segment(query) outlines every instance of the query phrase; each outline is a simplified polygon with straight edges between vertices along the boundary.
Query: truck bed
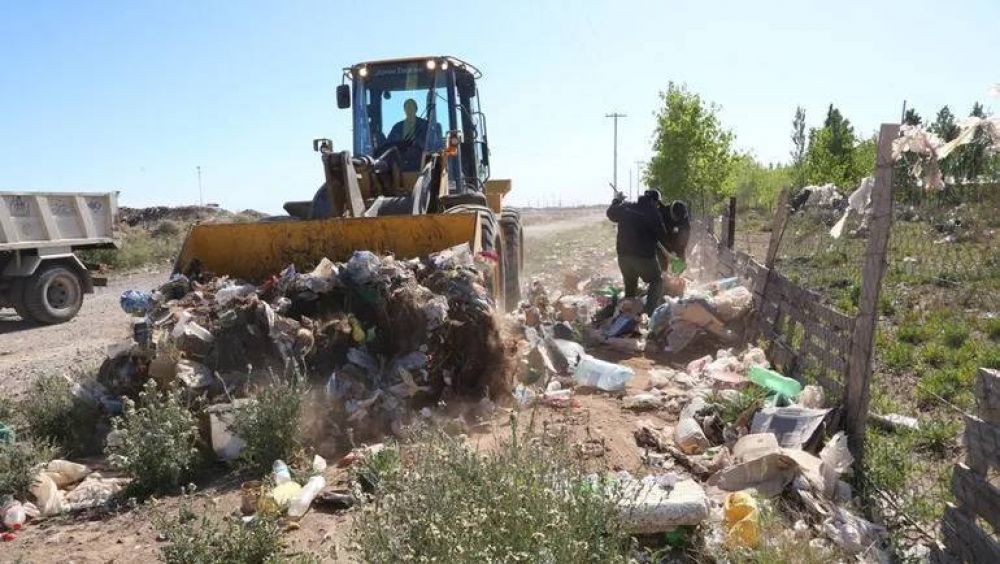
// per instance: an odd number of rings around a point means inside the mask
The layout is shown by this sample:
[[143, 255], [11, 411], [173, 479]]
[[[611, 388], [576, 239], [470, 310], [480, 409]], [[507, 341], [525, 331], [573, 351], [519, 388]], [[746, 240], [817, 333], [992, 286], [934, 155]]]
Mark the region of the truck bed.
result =
[[99, 193], [23, 192], [0, 192], [0, 252], [9, 251], [58, 247], [67, 248], [82, 248], [114, 245], [114, 229], [117, 210], [117, 192]]

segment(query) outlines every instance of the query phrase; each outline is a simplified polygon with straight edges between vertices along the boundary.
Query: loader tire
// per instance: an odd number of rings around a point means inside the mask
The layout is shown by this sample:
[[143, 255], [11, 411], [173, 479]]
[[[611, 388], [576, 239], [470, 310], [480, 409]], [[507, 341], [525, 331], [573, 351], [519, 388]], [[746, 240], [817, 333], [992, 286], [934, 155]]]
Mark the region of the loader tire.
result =
[[25, 281], [23, 295], [23, 304], [30, 318], [45, 324], [53, 324], [65, 322], [73, 318], [82, 306], [84, 288], [78, 273], [65, 265], [54, 264], [42, 267]]
[[439, 197], [439, 203], [442, 209], [447, 210], [457, 206], [468, 205], [483, 207], [488, 207], [488, 201], [485, 195], [480, 192], [465, 192], [467, 193], [451, 194]]
[[456, 213], [474, 213], [478, 214], [481, 230], [481, 248], [484, 253], [492, 253], [496, 259], [496, 266], [493, 273], [486, 281], [488, 289], [496, 304], [497, 309], [502, 312], [507, 312], [505, 283], [506, 273], [504, 240], [497, 217], [490, 208], [484, 205], [468, 204], [460, 204], [447, 209], [445, 213], [451, 214]]
[[523, 267], [523, 232], [519, 212], [510, 208], [504, 208], [500, 221], [500, 225], [505, 245], [504, 261], [505, 265], [505, 300], [508, 311], [516, 308], [521, 299], [521, 274]]

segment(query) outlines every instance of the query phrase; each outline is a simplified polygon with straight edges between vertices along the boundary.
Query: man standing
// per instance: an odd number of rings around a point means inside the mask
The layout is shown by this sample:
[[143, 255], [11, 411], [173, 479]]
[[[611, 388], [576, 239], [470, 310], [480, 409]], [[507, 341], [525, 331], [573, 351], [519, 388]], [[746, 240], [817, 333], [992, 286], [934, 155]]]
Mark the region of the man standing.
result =
[[623, 194], [617, 192], [607, 212], [607, 217], [617, 225], [617, 236], [616, 247], [619, 265], [624, 281], [626, 298], [636, 297], [638, 289], [638, 281], [640, 277], [648, 286], [644, 312], [651, 315], [662, 298], [663, 287], [661, 266], [657, 258], [657, 245], [662, 245], [666, 249], [671, 247], [669, 235], [664, 225], [660, 209], [660, 195], [658, 191], [648, 190], [634, 203], [626, 202]]

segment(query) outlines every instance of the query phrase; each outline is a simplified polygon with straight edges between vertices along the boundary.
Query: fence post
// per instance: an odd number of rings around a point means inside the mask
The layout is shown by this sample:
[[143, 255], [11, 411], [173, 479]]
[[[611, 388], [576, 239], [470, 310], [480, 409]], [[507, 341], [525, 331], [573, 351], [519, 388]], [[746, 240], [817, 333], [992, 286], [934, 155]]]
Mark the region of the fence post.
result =
[[768, 249], [764, 265], [769, 271], [773, 269], [789, 213], [789, 208], [790, 190], [786, 186], [780, 193], [772, 224], [772, 226]]
[[726, 241], [726, 245], [730, 250], [734, 249], [736, 229], [736, 218], [737, 214], [736, 207], [736, 197], [730, 197], [728, 202], [727, 215], [727, 224], [726, 228], [727, 232]]
[[878, 304], [882, 280], [885, 270], [892, 215], [892, 176], [893, 170], [892, 143], [898, 136], [900, 126], [896, 124], [882, 124], [878, 144], [875, 175], [871, 198], [872, 202], [870, 231], [864, 261], [861, 292], [848, 365], [848, 380], [845, 393], [846, 422], [850, 449], [855, 459], [856, 469], [861, 473], [864, 442], [870, 395], [871, 367], [878, 313]]

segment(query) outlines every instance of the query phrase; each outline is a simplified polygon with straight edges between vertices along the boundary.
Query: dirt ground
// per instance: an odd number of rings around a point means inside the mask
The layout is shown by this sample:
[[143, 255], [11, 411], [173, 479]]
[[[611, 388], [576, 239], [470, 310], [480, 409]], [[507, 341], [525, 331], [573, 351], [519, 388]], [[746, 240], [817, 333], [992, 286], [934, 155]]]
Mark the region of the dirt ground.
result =
[[[227, 476], [205, 486], [192, 496], [165, 498], [119, 514], [87, 514], [61, 518], [30, 525], [15, 542], [0, 544], [0, 561], [102, 563], [156, 560], [160, 545], [153, 523], [157, 513], [173, 513], [184, 502], [215, 515], [232, 514], [240, 505], [239, 483]], [[0, 363], [1, 385], [21, 391], [34, 375], [53, 370], [67, 370], [99, 361], [106, 345], [119, 341], [127, 331], [127, 317], [118, 306], [118, 295], [126, 288], [151, 288], [166, 277], [165, 273], [149, 272], [121, 277], [89, 299], [77, 320], [58, 327], [25, 328], [14, 315], [0, 318]], [[614, 251], [614, 228], [604, 217], [603, 207], [574, 210], [525, 211], [525, 285], [535, 278], [543, 279], [554, 297], [560, 294], [565, 272], [581, 268], [587, 276], [617, 276]], [[540, 406], [517, 414], [521, 430], [533, 425], [537, 432], [554, 424], [582, 449], [589, 445], [595, 467], [644, 473], [640, 452], [632, 435], [639, 423], [670, 433], [674, 419], [663, 410], [635, 414], [622, 408], [619, 399], [603, 393], [577, 395], [577, 406], [565, 410]], [[285, 540], [290, 551], [308, 551], [332, 562], [350, 560], [347, 542], [352, 513], [330, 514], [312, 510], [301, 522], [301, 528], [286, 533]], [[672, 364], [680, 367], [688, 358], [664, 359], [651, 354], [628, 356], [609, 350], [587, 348], [590, 354], [630, 366], [637, 372], [626, 388], [629, 395], [644, 389], [648, 382], [648, 370], [657, 365]], [[490, 422], [469, 432], [469, 442], [485, 449], [509, 437], [509, 409], [499, 408]], [[330, 468], [327, 483], [335, 483], [343, 477]]]
[[128, 316], [119, 307], [119, 297], [125, 289], [152, 289], [167, 279], [169, 272], [156, 270], [132, 273], [111, 278], [107, 287], [97, 287], [94, 294], [86, 295], [80, 313], [68, 323], [50, 326], [40, 326], [22, 321], [12, 309], [0, 309], [0, 384], [5, 392], [18, 398], [33, 378], [46, 373], [71, 372], [96, 368], [103, 358], [107, 346], [120, 341], [128, 335]]

